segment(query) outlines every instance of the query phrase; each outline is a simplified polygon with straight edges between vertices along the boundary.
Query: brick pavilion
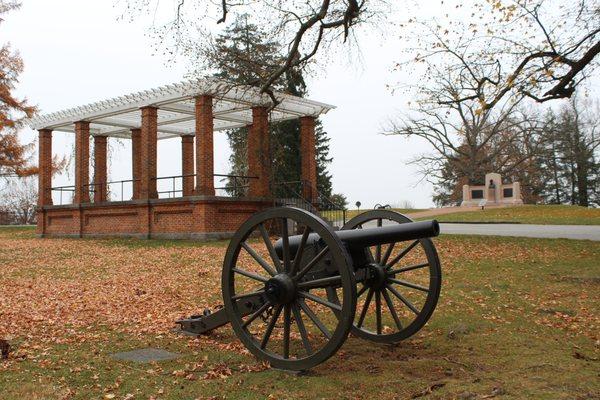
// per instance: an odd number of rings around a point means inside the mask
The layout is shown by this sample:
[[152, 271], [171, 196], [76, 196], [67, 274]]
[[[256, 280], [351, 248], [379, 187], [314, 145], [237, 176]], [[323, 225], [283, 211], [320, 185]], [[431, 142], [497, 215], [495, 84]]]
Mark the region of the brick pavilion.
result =
[[[160, 87], [37, 117], [29, 121], [31, 128], [39, 131], [39, 199], [37, 232], [41, 237], [60, 236], [84, 237], [91, 236], [119, 236], [145, 238], [181, 238], [212, 239], [229, 237], [250, 214], [273, 205], [269, 144], [269, 123], [299, 118], [300, 124], [302, 195], [309, 199], [316, 193], [315, 118], [335, 107], [326, 104], [281, 93], [274, 94], [280, 103], [270, 110], [270, 99], [251, 87], [235, 85], [212, 79], [200, 79]], [[248, 176], [215, 175], [213, 161], [213, 136], [215, 132], [248, 126]], [[75, 135], [75, 177], [73, 186], [52, 187], [52, 137], [53, 131], [69, 132]], [[107, 140], [111, 137], [131, 139], [132, 178], [126, 181], [109, 182], [107, 170]], [[177, 139], [181, 141], [181, 175], [172, 177], [157, 177], [157, 140]], [[216, 193], [214, 185], [215, 176], [240, 184], [233, 193]], [[173, 181], [173, 190], [159, 192], [157, 184], [165, 179]], [[90, 140], [93, 141], [93, 177], [90, 183]], [[71, 193], [69, 204], [63, 204], [63, 192]], [[113, 198], [119, 188], [120, 199]], [[52, 204], [58, 196], [61, 204]], [[130, 187], [126, 197], [124, 186]]]

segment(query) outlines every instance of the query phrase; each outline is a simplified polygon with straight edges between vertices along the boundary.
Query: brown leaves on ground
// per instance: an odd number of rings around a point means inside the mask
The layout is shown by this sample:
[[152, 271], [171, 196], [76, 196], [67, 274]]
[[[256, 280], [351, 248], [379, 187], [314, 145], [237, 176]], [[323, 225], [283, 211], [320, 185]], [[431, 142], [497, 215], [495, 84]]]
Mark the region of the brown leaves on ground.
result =
[[[165, 333], [174, 327], [173, 321], [220, 301], [220, 272], [223, 247], [214, 246], [182, 247], [136, 247], [118, 246], [91, 240], [48, 240], [26, 239], [12, 240], [1, 237], [2, 246], [0, 256], [2, 260], [3, 290], [0, 294], [0, 337], [35, 336], [42, 341], [61, 342], [89, 327], [99, 326], [139, 335]], [[97, 330], [92, 328], [85, 336], [93, 336]]]
[[[0, 336], [7, 339], [20, 338], [19, 351], [48, 343], [68, 343], [102, 339], [107, 330], [127, 333], [141, 338], [165, 336], [174, 326], [174, 321], [221, 303], [220, 277], [225, 247], [221, 244], [199, 244], [195, 246], [166, 245], [162, 246], [123, 241], [54, 239], [42, 240], [26, 236], [12, 237], [0, 234], [0, 259], [3, 289], [0, 293]], [[521, 263], [525, 260], [545, 264], [561, 258], [564, 251], [560, 245], [549, 246], [539, 242], [530, 242], [440, 238], [437, 242], [445, 277], [445, 285], [469, 284], [456, 281], [457, 273], [463, 269], [466, 262], [473, 264], [493, 259], [503, 263]], [[535, 315], [535, 323], [549, 325], [574, 333], [583, 331], [587, 335], [593, 334], [587, 327], [598, 326], [596, 311], [586, 308], [585, 301], [590, 292], [583, 290], [571, 294], [581, 305], [573, 315], [559, 311]], [[484, 292], [464, 290], [461, 298], [442, 297], [441, 305], [445, 307], [460, 307], [461, 311], [498, 323], [506, 323], [507, 309], [492, 309]], [[241, 343], [222, 340], [218, 333], [189, 341], [191, 349], [200, 351], [207, 346], [240, 354], [249, 354]], [[518, 293], [540, 309], [554, 310], [559, 299], [550, 294]], [[220, 379], [232, 372], [224, 368], [216, 368], [206, 372], [185, 371], [184, 379]], [[498, 293], [499, 289], [487, 283], [482, 289]], [[258, 365], [246, 367], [248, 371], [264, 368]], [[522, 309], [515, 309], [513, 313], [521, 313]], [[585, 250], [580, 255], [589, 257]]]

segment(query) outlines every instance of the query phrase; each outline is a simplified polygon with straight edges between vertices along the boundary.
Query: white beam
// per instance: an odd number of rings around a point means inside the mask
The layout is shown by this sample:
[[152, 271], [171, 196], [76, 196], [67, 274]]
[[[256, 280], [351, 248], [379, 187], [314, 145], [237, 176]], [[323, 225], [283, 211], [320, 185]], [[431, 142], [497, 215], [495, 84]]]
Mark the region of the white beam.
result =
[[[244, 105], [243, 109], [259, 106], [267, 106], [271, 103], [269, 97], [260, 93], [258, 89], [253, 87], [238, 85], [214, 79], [202, 79], [182, 82], [115, 98], [33, 118], [27, 122], [32, 129], [54, 129], [73, 124], [77, 121], [95, 121], [138, 110], [143, 107], [150, 106], [161, 108], [165, 110], [169, 108], [180, 108], [183, 106], [174, 104], [185, 100], [189, 100], [201, 95], [210, 95], [220, 101]], [[292, 96], [282, 93], [275, 93], [276, 98], [282, 102], [278, 105], [277, 110], [287, 114], [294, 114], [298, 116], [309, 115], [314, 116], [332, 109], [330, 105]], [[229, 113], [239, 111], [240, 106], [234, 107], [216, 111], [218, 112]], [[184, 106], [188, 110], [177, 110], [190, 116], [193, 110]]]

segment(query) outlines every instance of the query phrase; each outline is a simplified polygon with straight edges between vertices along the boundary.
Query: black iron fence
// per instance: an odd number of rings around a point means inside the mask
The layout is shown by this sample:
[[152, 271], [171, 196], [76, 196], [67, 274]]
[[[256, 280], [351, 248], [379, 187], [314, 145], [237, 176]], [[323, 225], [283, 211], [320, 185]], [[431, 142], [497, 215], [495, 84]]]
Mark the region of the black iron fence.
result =
[[322, 217], [335, 227], [340, 228], [346, 223], [346, 211], [344, 207], [335, 203], [325, 195], [312, 186], [308, 181], [291, 181], [289, 182], [280, 182], [274, 184], [272, 190], [275, 198], [274, 202], [275, 206], [292, 206], [307, 210]]
[[214, 174], [214, 177], [220, 178], [219, 181], [225, 184], [223, 186], [215, 187], [215, 191], [216, 195], [226, 197], [247, 197], [251, 179], [252, 180], [255, 180], [259, 178], [258, 176], [230, 175], [218, 174]]
[[157, 192], [159, 198], [174, 198], [183, 197], [184, 180], [187, 179], [192, 181], [189, 184], [191, 185], [191, 191], [193, 191], [194, 185], [194, 178], [197, 174], [188, 174], [184, 175], [178, 175], [159, 177], [153, 179], [157, 181]]
[[134, 187], [135, 182], [139, 182], [139, 179], [128, 179], [130, 180], [108, 181], [110, 182], [94, 183], [83, 185], [88, 188], [90, 198], [90, 202], [96, 202], [95, 196], [96, 192], [105, 193], [105, 198], [99, 201], [128, 201], [133, 199]]
[[[106, 197], [99, 201], [128, 201], [133, 199], [135, 182], [139, 182], [139, 179], [130, 179], [128, 180], [122, 180], [98, 183], [91, 183], [85, 185], [91, 203], [95, 202], [95, 193], [99, 192], [106, 193]], [[157, 181], [157, 193], [159, 198], [174, 198], [183, 197], [183, 192], [184, 182], [187, 178], [190, 189], [193, 192], [195, 185], [195, 180], [196, 174], [188, 174], [184, 175], [177, 175], [152, 178]], [[217, 196], [230, 197], [243, 197], [247, 196], [251, 179], [259, 179], [255, 176], [230, 175], [222, 174], [214, 174], [224, 185], [219, 187], [215, 187], [215, 193]], [[74, 184], [69, 186], [64, 186], [52, 187], [50, 190], [53, 195], [53, 201], [55, 205], [73, 204], [75, 188]], [[59, 193], [55, 197], [54, 193]]]
[[[73, 199], [75, 190], [75, 186], [71, 185], [72, 186], [66, 186], [52, 187], [50, 190], [51, 194], [53, 198], [53, 202], [56, 204], [54, 200], [54, 193], [57, 192], [59, 193], [58, 197], [59, 197], [58, 205], [69, 204], [73, 202]], [[68, 193], [68, 197], [64, 193]], [[68, 200], [65, 199], [65, 195], [66, 197]]]

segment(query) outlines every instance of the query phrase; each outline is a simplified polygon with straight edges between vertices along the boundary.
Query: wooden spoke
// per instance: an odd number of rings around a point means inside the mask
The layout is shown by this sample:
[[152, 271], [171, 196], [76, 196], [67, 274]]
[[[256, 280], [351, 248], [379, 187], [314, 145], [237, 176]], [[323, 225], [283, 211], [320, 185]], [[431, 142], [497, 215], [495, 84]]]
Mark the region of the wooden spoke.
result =
[[281, 218], [282, 228], [282, 248], [283, 264], [283, 268], [286, 272], [290, 271], [291, 266], [290, 261], [290, 250], [289, 241], [288, 222], [287, 218]]
[[391, 278], [388, 280], [396, 284], [411, 288], [425, 292], [429, 293], [429, 289], [420, 285], [415, 284], [401, 280]]
[[284, 327], [283, 342], [283, 358], [288, 360], [289, 356], [290, 338], [291, 319], [290, 310], [290, 306], [286, 304], [284, 307], [284, 324], [283, 329]]
[[295, 302], [292, 306], [292, 312], [297, 324], [304, 347], [306, 351], [307, 355], [311, 355], [313, 352], [311, 344], [309, 340], [308, 336], [300, 311], [300, 309]]
[[307, 304], [303, 300], [299, 300], [298, 303], [301, 308], [304, 312], [318, 328], [323, 334], [327, 339], [331, 339], [332, 335], [327, 328]]
[[418, 315], [419, 314], [419, 310], [409, 301], [403, 296], [393, 287], [390, 285], [386, 285], [387, 289], [399, 299], [412, 311], [416, 314]]
[[402, 324], [398, 316], [392, 301], [386, 288], [382, 292], [385, 300], [392, 316], [399, 331], [401, 331], [403, 328]]
[[357, 295], [357, 299], [361, 297], [363, 293], [364, 294], [368, 288], [365, 284], [358, 292]]
[[381, 335], [382, 331], [382, 320], [381, 299], [381, 295], [380, 291], [376, 291], [375, 295], [376, 307], [376, 318], [377, 334]]
[[369, 289], [366, 300], [357, 323], [357, 327], [361, 327], [362, 326], [368, 310], [373, 294], [373, 290]]
[[296, 252], [293, 263], [291, 268], [290, 275], [293, 276], [297, 270], [300, 265], [306, 244], [308, 237], [310, 233], [310, 229], [306, 226], [301, 239], [301, 242]]
[[276, 275], [277, 273], [260, 255], [245, 242], [244, 241], [241, 245], [267, 273], [272, 276]]
[[308, 299], [325, 306], [333, 310], [340, 311], [343, 309], [340, 305], [332, 303], [319, 297], [303, 291], [298, 291], [298, 295], [306, 299]]
[[421, 263], [423, 264], [418, 264], [405, 267], [394, 270], [390, 270], [386, 273], [389, 275], [393, 275], [417, 269], [424, 268], [429, 266], [429, 263]]
[[259, 227], [260, 232], [266, 247], [267, 247], [268, 251], [275, 266], [276, 272], [282, 272], [282, 268], [281, 263], [277, 254], [270, 239], [267, 231], [263, 224], [260, 224]]
[[272, 332], [281, 312], [283, 307], [282, 305], [278, 305], [277, 308], [270, 321], [265, 332], [261, 341], [261, 349], [265, 348], [270, 338]]
[[236, 300], [244, 298], [253, 297], [261, 295], [264, 293], [264, 289], [260, 289], [253, 292], [252, 292], [241, 294], [236, 295], [232, 297], [232, 300]]
[[341, 284], [341, 276], [336, 276], [318, 279], [315, 280], [302, 282], [298, 284], [298, 288], [303, 289], [309, 288], [313, 288], [329, 286], [336, 286], [337, 284]]
[[401, 259], [416, 246], [419, 242], [419, 240], [416, 240], [413, 242], [391, 261], [390, 262], [386, 267], [390, 268], [394, 265]]
[[[381, 261], [382, 245], [380, 244], [379, 243], [376, 247], [376, 249], [375, 262], [379, 264]], [[377, 227], [381, 227], [382, 225], [382, 219], [380, 218], [378, 219], [377, 220]]]
[[270, 302], [267, 301], [244, 322], [242, 326], [245, 328], [246, 327], [251, 323], [260, 315], [270, 306], [271, 306]]
[[326, 255], [330, 248], [326, 247], [325, 247], [300, 271], [299, 271], [297, 275], [292, 278], [297, 281], [299, 280], [311, 269]]
[[380, 265], [386, 265], [396, 244], [397, 243], [390, 243], [387, 248], [381, 260]]
[[251, 272], [237, 268], [233, 268], [232, 271], [239, 274], [258, 281], [265, 283], [269, 280], [266, 278]]

